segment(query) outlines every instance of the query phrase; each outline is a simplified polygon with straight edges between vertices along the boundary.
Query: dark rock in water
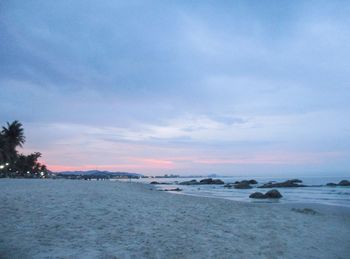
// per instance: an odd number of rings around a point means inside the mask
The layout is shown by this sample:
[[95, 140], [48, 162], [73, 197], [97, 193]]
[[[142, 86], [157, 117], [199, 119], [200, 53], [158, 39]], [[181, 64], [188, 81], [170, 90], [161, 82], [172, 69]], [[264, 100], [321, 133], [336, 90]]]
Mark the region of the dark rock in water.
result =
[[257, 181], [253, 179], [249, 180], [245, 180], [239, 181], [235, 181], [234, 184], [257, 184]]
[[215, 184], [220, 185], [224, 184], [224, 181], [223, 181], [219, 179], [214, 179], [211, 184]]
[[151, 184], [160, 185], [160, 184], [169, 185], [172, 183], [161, 182], [153, 181], [149, 183]]
[[343, 180], [338, 183], [339, 184], [333, 183], [327, 183], [326, 186], [332, 186], [330, 187], [341, 186], [350, 186], [350, 181], [346, 180]]
[[318, 212], [310, 208], [299, 209], [297, 208], [292, 208], [292, 212], [293, 211], [304, 214], [314, 215], [319, 214]]
[[179, 188], [178, 188], [173, 188], [175, 189], [170, 189], [158, 190], [161, 191], [178, 191], [176, 192], [181, 191], [183, 190]]
[[288, 180], [295, 183], [302, 183], [302, 180], [298, 179], [291, 179], [293, 180]]
[[271, 198], [275, 199], [278, 198], [282, 198], [282, 196], [278, 190], [274, 189], [272, 190], [271, 190], [265, 193], [266, 198]]
[[214, 180], [211, 178], [207, 178], [209, 179], [204, 179], [200, 180], [200, 184], [212, 184], [210, 183]]
[[252, 179], [248, 181], [250, 182], [248, 183], [253, 184], [257, 184], [258, 182], [256, 180]]
[[181, 185], [196, 185], [201, 184], [196, 180], [189, 180], [191, 181], [186, 181], [178, 183]]
[[326, 186], [337, 186], [337, 184], [335, 183], [327, 183]]
[[249, 182], [241, 182], [239, 183], [234, 185], [234, 188], [237, 189], [249, 189], [253, 188], [249, 185]]
[[254, 193], [249, 196], [249, 198], [258, 199], [265, 199], [266, 198], [264, 194], [260, 192], [256, 192]]
[[220, 185], [224, 184], [224, 181], [223, 181], [219, 179], [214, 179], [212, 183], [212, 184], [216, 184]]
[[199, 182], [201, 184], [223, 184], [225, 183], [221, 180], [219, 179], [215, 179], [209, 178], [208, 179], [204, 179]]
[[201, 185], [218, 184], [223, 184], [225, 183], [221, 180], [219, 179], [215, 179], [209, 178], [208, 179], [204, 179], [199, 182], [196, 180], [192, 180], [179, 183], [181, 185]]
[[273, 183], [275, 182], [270, 182], [258, 187], [259, 188], [276, 188], [293, 187], [307, 187], [306, 185], [298, 184], [302, 182], [303, 181], [296, 179], [292, 179], [294, 180], [286, 180], [288, 181]]
[[227, 183], [229, 184], [225, 184], [224, 187], [227, 188], [233, 188], [234, 185], [231, 183]]
[[260, 192], [256, 192], [250, 195], [249, 198], [258, 199], [277, 199], [282, 198], [282, 196], [278, 190], [274, 189], [269, 191], [264, 194]]
[[350, 186], [350, 181], [346, 180], [343, 180], [339, 182], [338, 185], [341, 186]]

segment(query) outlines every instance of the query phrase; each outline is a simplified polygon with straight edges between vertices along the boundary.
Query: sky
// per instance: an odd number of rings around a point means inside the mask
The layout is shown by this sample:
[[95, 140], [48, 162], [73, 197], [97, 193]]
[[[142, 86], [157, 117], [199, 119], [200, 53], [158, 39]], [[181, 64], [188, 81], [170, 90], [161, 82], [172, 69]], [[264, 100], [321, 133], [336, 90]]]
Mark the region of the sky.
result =
[[27, 153], [37, 151], [43, 153], [42, 160], [53, 171], [93, 169], [136, 172], [150, 175], [174, 173], [184, 175], [204, 174], [237, 175], [350, 175], [350, 169], [350, 3], [346, 1], [171, 1], [101, 1], [1, 0], [0, 7], [0, 123], [17, 120], [23, 123], [27, 140], [21, 152]]

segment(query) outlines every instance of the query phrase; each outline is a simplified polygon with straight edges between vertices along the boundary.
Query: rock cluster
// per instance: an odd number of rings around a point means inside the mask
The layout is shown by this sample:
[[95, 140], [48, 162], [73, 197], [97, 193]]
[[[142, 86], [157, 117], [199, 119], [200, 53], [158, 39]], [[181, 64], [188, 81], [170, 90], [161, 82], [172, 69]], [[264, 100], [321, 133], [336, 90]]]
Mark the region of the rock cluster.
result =
[[160, 184], [164, 184], [168, 185], [171, 183], [167, 183], [161, 182], [154, 181], [150, 182], [150, 184], [159, 185]]
[[197, 185], [200, 183], [196, 180], [189, 180], [191, 181], [186, 181], [178, 183], [181, 185]]
[[208, 179], [204, 179], [200, 181], [200, 184], [220, 184], [220, 185], [225, 183], [221, 180], [219, 179], [215, 179], [209, 178]]
[[350, 181], [346, 180], [343, 180], [338, 183], [339, 184], [333, 183], [328, 183], [325, 185], [330, 186], [350, 186]]
[[307, 185], [305, 185], [299, 184], [303, 182], [302, 181], [298, 179], [291, 179], [293, 180], [289, 180], [282, 182], [270, 182], [262, 185], [257, 188], [276, 188], [293, 187], [307, 187]]
[[198, 182], [197, 180], [193, 180], [181, 182], [178, 184], [183, 185], [207, 185], [212, 184], [221, 185], [225, 183], [222, 180], [218, 179], [206, 178], [208, 179], [204, 179]]
[[350, 186], [350, 181], [346, 180], [343, 180], [339, 182], [338, 185], [341, 186]]
[[249, 198], [258, 199], [278, 199], [283, 197], [278, 190], [274, 189], [272, 189], [264, 194], [260, 192], [256, 192], [250, 195]]
[[234, 184], [233, 188], [234, 187], [236, 189], [250, 189], [252, 188], [249, 183], [250, 182], [245, 182], [244, 181]]
[[177, 191], [178, 192], [183, 190], [179, 188], [174, 188], [172, 189], [168, 189], [158, 190], [161, 191]]
[[253, 188], [249, 185], [252, 184], [257, 184], [257, 181], [253, 179], [250, 180], [247, 180], [237, 181], [233, 183], [227, 184], [223, 187], [229, 188], [242, 189], [249, 189]]

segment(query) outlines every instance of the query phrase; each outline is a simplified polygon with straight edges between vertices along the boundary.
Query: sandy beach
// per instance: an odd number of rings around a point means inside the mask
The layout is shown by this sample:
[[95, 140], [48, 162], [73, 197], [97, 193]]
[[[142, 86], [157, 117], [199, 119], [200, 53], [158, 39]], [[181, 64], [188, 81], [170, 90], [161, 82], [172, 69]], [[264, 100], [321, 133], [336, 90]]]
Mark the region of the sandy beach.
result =
[[[7, 258], [349, 258], [350, 250], [350, 209], [332, 206], [293, 204], [288, 205], [243, 203], [221, 199], [186, 196], [152, 190], [152, 186], [144, 184], [101, 181], [45, 180], [0, 179], [1, 194], [0, 211], [0, 258]], [[313, 211], [303, 210], [311, 207]]]

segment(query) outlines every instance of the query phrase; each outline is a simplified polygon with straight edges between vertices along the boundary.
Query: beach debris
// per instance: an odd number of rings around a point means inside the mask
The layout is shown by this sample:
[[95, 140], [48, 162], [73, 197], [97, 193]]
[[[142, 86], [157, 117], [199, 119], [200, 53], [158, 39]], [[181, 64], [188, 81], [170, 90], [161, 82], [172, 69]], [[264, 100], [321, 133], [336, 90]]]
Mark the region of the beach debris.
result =
[[249, 198], [258, 199], [278, 199], [283, 197], [279, 191], [275, 189], [272, 189], [264, 194], [260, 192], [256, 192], [250, 195]]
[[218, 179], [206, 178], [208, 179], [204, 179], [198, 182], [197, 180], [193, 180], [181, 182], [178, 184], [183, 185], [204, 185], [215, 184], [220, 185], [225, 183], [222, 180]]
[[326, 186], [334, 187], [339, 186], [350, 186], [350, 181], [346, 180], [341, 180], [338, 184], [334, 183], [330, 182], [332, 183], [327, 183]]
[[289, 180], [282, 182], [270, 182], [266, 183], [261, 186], [257, 187], [260, 188], [277, 188], [294, 187], [309, 187], [306, 185], [299, 184], [303, 182], [302, 181], [298, 179], [291, 179], [293, 180]]
[[320, 214], [318, 212], [310, 208], [302, 208], [304, 209], [296, 208], [292, 208], [292, 211], [299, 213], [307, 214], [312, 215]]

